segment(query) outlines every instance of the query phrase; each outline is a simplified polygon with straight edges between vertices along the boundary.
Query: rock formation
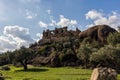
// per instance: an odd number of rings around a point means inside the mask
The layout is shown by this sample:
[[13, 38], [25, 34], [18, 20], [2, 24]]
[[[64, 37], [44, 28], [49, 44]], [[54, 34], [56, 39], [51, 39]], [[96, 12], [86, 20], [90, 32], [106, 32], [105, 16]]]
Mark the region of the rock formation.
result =
[[55, 42], [59, 42], [63, 40], [64, 39], [66, 38], [64, 37], [70, 38], [74, 38], [74, 40], [77, 39], [82, 40], [87, 37], [89, 37], [93, 40], [99, 41], [98, 42], [102, 45], [107, 44], [107, 37], [109, 34], [110, 33], [116, 32], [116, 30], [106, 25], [96, 25], [98, 26], [94, 26], [86, 30], [81, 32], [77, 27], [76, 30], [68, 30], [67, 27], [57, 28], [54, 29], [56, 30], [49, 30], [49, 29], [45, 31], [44, 29], [43, 34], [43, 36], [41, 40], [40, 39], [36, 45], [36, 43], [31, 45], [30, 47], [33, 48], [39, 46], [37, 47], [47, 45], [52, 43]]
[[117, 73], [114, 69], [105, 67], [98, 67], [100, 68], [95, 68], [92, 73], [91, 78], [90, 80], [117, 80]]
[[55, 28], [55, 30], [49, 30], [49, 29], [45, 31], [43, 31], [43, 39], [49, 39], [57, 37], [60, 37], [69, 36], [69, 32], [70, 33], [74, 35], [78, 35], [81, 31], [77, 28], [76, 27], [76, 31], [71, 30], [69, 31], [68, 32], [67, 27], [62, 27], [64, 28]]
[[80, 39], [84, 39], [86, 37], [91, 37], [91, 39], [95, 39], [97, 41], [101, 42], [103, 44], [107, 43], [106, 38], [107, 40], [107, 37], [109, 34], [110, 33], [116, 32], [116, 30], [106, 25], [99, 25], [92, 27], [80, 33], [79, 34]]
[[43, 31], [43, 35], [42, 39], [37, 43], [40, 45], [49, 44], [53, 42], [57, 42], [63, 38], [66, 37], [78, 37], [80, 32], [82, 32], [77, 28], [76, 27], [76, 31], [72, 30], [68, 30], [67, 27], [63, 27], [61, 28], [55, 28], [55, 30], [49, 30], [49, 29], [45, 31]]

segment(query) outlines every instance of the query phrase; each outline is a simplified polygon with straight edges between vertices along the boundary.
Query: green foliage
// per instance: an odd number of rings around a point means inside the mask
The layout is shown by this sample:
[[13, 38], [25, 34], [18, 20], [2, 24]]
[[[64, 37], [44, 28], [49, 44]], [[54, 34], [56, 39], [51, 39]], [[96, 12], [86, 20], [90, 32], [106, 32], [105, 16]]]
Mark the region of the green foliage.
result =
[[15, 54], [14, 53], [16, 61], [17, 61], [26, 60], [24, 59], [28, 60], [32, 58], [33, 56], [33, 52], [30, 48], [26, 48], [23, 46], [18, 50], [17, 50], [14, 52]]
[[91, 48], [100, 48], [101, 46], [99, 42], [95, 40], [94, 39], [90, 45], [93, 47]]
[[112, 34], [111, 32], [107, 38], [108, 43], [111, 45], [115, 45], [119, 43], [120, 43], [120, 33], [116, 33], [118, 32]]
[[57, 52], [53, 51], [50, 55], [50, 60], [51, 58], [50, 62], [50, 66], [53, 67], [60, 67], [61, 65], [59, 56]]
[[3, 65], [12, 63], [13, 57], [12, 55], [11, 57], [12, 53], [13, 52], [8, 51], [2, 54], [0, 54], [0, 65]]
[[77, 54], [77, 56], [81, 61], [82, 59], [82, 61], [85, 66], [86, 68], [88, 63], [89, 63], [89, 59], [90, 55], [92, 52], [92, 51], [89, 47], [85, 45], [81, 45], [81, 48], [80, 46], [79, 50]]
[[82, 43], [83, 45], [92, 43], [92, 39], [89, 37], [87, 37], [83, 39]]
[[45, 50], [46, 52], [45, 47], [41, 47], [38, 51], [37, 54], [41, 55], [45, 55]]
[[71, 42], [65, 42], [64, 44], [63, 42], [63, 47], [66, 48], [70, 48], [71, 46]]
[[60, 61], [62, 66], [73, 66], [77, 64], [75, 64], [77, 59], [77, 58], [73, 51], [74, 50], [68, 49], [64, 49], [64, 51], [62, 51], [59, 55]]
[[93, 62], [93, 65], [98, 65], [98, 64], [102, 66], [107, 66], [116, 68], [120, 67], [119, 65], [120, 61], [120, 48], [118, 48], [110, 46], [106, 46], [102, 48], [96, 52], [95, 52], [90, 56], [90, 60], [92, 64]]
[[33, 50], [29, 48], [25, 48], [23, 45], [19, 50], [15, 50], [14, 53], [14, 55], [15, 59], [14, 57], [15, 61], [22, 63], [20, 64], [23, 65], [24, 69], [27, 69], [27, 65], [31, 58], [32, 59], [34, 55], [33, 52]]

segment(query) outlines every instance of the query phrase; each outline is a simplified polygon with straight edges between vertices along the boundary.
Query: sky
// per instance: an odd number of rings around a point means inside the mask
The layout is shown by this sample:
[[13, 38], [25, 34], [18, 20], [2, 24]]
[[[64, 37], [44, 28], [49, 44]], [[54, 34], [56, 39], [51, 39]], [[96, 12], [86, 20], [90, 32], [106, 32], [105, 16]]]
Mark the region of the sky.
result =
[[61, 27], [68, 26], [68, 30], [69, 29], [75, 30], [77, 26], [81, 31], [86, 30], [86, 29], [95, 25], [100, 25], [104, 24], [108, 25], [117, 30], [117, 28], [120, 24], [120, 5], [119, 7], [120, 0], [75, 0], [0, 0], [0, 53], [8, 51], [12, 51], [16, 49], [18, 49], [22, 46], [24, 46], [28, 47], [29, 45], [30, 44], [35, 42], [42, 38], [42, 34], [43, 30], [52, 29], [53, 29], [56, 27]]

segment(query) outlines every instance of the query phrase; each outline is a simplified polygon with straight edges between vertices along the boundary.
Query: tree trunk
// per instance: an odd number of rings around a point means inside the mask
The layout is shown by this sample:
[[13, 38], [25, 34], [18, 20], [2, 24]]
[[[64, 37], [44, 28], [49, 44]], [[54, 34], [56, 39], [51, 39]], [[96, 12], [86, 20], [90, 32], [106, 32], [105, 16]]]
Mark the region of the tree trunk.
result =
[[20, 62], [22, 65], [25, 71], [26, 70], [28, 69], [27, 65], [27, 61], [26, 60], [24, 61], [20, 61]]
[[24, 70], [27, 70], [28, 68], [26, 63], [23, 67], [24, 67]]

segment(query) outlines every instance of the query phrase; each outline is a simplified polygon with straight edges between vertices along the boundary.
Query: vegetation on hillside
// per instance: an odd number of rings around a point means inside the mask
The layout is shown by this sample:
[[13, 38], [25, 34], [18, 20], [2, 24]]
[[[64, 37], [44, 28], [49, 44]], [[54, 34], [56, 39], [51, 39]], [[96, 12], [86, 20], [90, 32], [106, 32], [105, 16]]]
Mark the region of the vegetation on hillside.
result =
[[[53, 67], [70, 66], [80, 66], [84, 68], [93, 68], [99, 66], [105, 66], [114, 68], [118, 70], [120, 67], [119, 62], [120, 64], [120, 33], [112, 29], [107, 26], [107, 28], [105, 28], [102, 26], [103, 29], [100, 28], [101, 29], [99, 30], [104, 30], [102, 34], [101, 31], [99, 31], [99, 35], [97, 35], [96, 31], [100, 29], [98, 28], [91, 28], [82, 33], [82, 32], [78, 31], [80, 32], [80, 37], [79, 34], [74, 34], [78, 32], [70, 31], [66, 31], [60, 35], [60, 37], [58, 36], [58, 32], [56, 32], [56, 35], [51, 34], [52, 37], [49, 38], [46, 34], [43, 35], [45, 35], [44, 39], [42, 39], [37, 43], [36, 41], [35, 44], [30, 45], [30, 47], [28, 48], [22, 47], [18, 50], [16, 50], [12, 52], [9, 51], [2, 54], [0, 54], [0, 65], [12, 64], [15, 66], [23, 66], [24, 69], [27, 69], [27, 64], [30, 64], [36, 66], [49, 66]], [[87, 31], [89, 32], [89, 36], [86, 34], [85, 33], [87, 33]], [[63, 36], [63, 34], [66, 34], [66, 36]], [[83, 33], [84, 33], [84, 37], [83, 38]], [[46, 40], [47, 41], [49, 42], [46, 43]], [[112, 31], [110, 32], [108, 31]], [[56, 36], [57, 34], [57, 38]], [[45, 42], [43, 42], [44, 40]], [[113, 31], [113, 34], [112, 32]], [[92, 34], [93, 33], [95, 34]], [[85, 36], [86, 35], [86, 38]]]

